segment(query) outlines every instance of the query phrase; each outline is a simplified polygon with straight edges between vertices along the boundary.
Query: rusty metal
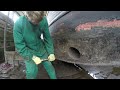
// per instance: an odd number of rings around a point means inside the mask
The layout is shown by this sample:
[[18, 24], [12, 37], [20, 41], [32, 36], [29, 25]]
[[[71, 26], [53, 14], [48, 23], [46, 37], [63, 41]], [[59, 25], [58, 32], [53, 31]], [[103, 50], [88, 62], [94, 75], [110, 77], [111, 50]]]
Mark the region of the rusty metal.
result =
[[110, 28], [108, 27], [117, 28], [117, 27], [120, 28], [120, 20], [115, 20], [117, 19], [111, 21], [103, 20], [99, 20], [96, 22], [90, 22], [83, 24], [79, 24], [81, 25], [77, 26], [75, 30], [77, 31], [84, 30], [90, 30], [95, 27], [102, 27], [106, 28], [104, 27]]
[[[71, 11], [56, 21], [49, 27], [51, 35], [53, 38], [55, 50], [56, 58], [62, 61], [69, 62], [67, 63], [72, 63], [84, 65], [120, 65], [120, 42], [119, 44], [120, 38], [120, 11]], [[80, 53], [80, 57], [78, 58], [74, 58], [75, 55], [73, 56], [68, 53], [70, 53], [69, 50], [72, 47], [79, 51]], [[78, 54], [77, 51], [76, 54]], [[86, 28], [87, 25], [87, 30]], [[80, 28], [83, 27], [82, 29]]]

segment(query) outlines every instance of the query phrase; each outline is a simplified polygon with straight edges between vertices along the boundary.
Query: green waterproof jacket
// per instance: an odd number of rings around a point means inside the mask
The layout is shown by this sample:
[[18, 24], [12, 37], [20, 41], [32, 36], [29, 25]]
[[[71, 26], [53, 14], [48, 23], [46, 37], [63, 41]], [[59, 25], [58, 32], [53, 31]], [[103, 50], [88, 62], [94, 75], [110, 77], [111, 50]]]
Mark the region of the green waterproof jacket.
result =
[[[54, 54], [54, 49], [52, 39], [50, 35], [49, 30], [48, 23], [46, 17], [44, 17], [40, 23], [38, 24], [40, 25], [35, 25], [33, 24], [29, 21], [28, 20], [25, 16], [21, 16], [15, 23], [14, 25], [13, 34], [15, 46], [16, 50], [21, 56], [27, 60], [28, 60], [32, 59], [33, 55], [40, 57], [45, 53], [47, 52], [49, 56], [49, 54]], [[43, 41], [41, 38], [41, 34], [43, 34], [43, 39], [44, 37]]]

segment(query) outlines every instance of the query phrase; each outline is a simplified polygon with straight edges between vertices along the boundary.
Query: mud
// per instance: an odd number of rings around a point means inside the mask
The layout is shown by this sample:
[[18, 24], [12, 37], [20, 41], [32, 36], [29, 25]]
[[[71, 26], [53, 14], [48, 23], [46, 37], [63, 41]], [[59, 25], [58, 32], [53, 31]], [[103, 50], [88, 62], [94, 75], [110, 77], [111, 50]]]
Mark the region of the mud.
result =
[[[54, 68], [55, 66], [56, 74], [58, 79], [94, 79], [89, 75], [88, 74], [86, 71], [82, 70], [80, 70], [77, 68], [72, 64], [60, 61], [55, 61], [54, 63], [53, 61]], [[49, 79], [49, 77], [46, 72], [42, 65], [39, 65], [39, 70], [38, 77], [36, 78], [41, 79]]]
[[[59, 61], [54, 61], [56, 62], [53, 62], [54, 67], [55, 67], [57, 78], [58, 79], [93, 79], [90, 75], [86, 74], [88, 73], [83, 70], [80, 70], [78, 69], [72, 64], [67, 63]], [[22, 62], [21, 61], [19, 67], [16, 67], [11, 70], [7, 73], [4, 74], [0, 73], [0, 79], [25, 79], [25, 64]], [[37, 74], [37, 79], [49, 79], [49, 77], [47, 73], [41, 64], [39, 66], [38, 64], [39, 69], [38, 76]]]

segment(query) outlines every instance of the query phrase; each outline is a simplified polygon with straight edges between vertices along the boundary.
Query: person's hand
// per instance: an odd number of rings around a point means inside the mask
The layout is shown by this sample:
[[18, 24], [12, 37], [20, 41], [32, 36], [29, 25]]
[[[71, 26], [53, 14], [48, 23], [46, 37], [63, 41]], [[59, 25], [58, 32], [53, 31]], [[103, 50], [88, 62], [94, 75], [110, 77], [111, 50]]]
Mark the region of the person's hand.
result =
[[39, 57], [35, 56], [33, 56], [32, 59], [35, 63], [36, 65], [37, 63], [37, 65], [41, 63], [42, 61]]
[[50, 61], [54, 61], [55, 59], [55, 55], [54, 54], [50, 54], [48, 57], [49, 62]]

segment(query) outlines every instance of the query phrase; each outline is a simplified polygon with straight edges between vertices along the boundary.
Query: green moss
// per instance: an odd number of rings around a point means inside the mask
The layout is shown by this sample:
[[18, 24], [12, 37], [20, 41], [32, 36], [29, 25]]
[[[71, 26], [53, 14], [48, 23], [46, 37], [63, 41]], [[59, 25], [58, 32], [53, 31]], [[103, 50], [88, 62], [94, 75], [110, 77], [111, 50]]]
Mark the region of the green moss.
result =
[[116, 76], [120, 75], [120, 67], [114, 67], [112, 73], [113, 74], [117, 75]]

